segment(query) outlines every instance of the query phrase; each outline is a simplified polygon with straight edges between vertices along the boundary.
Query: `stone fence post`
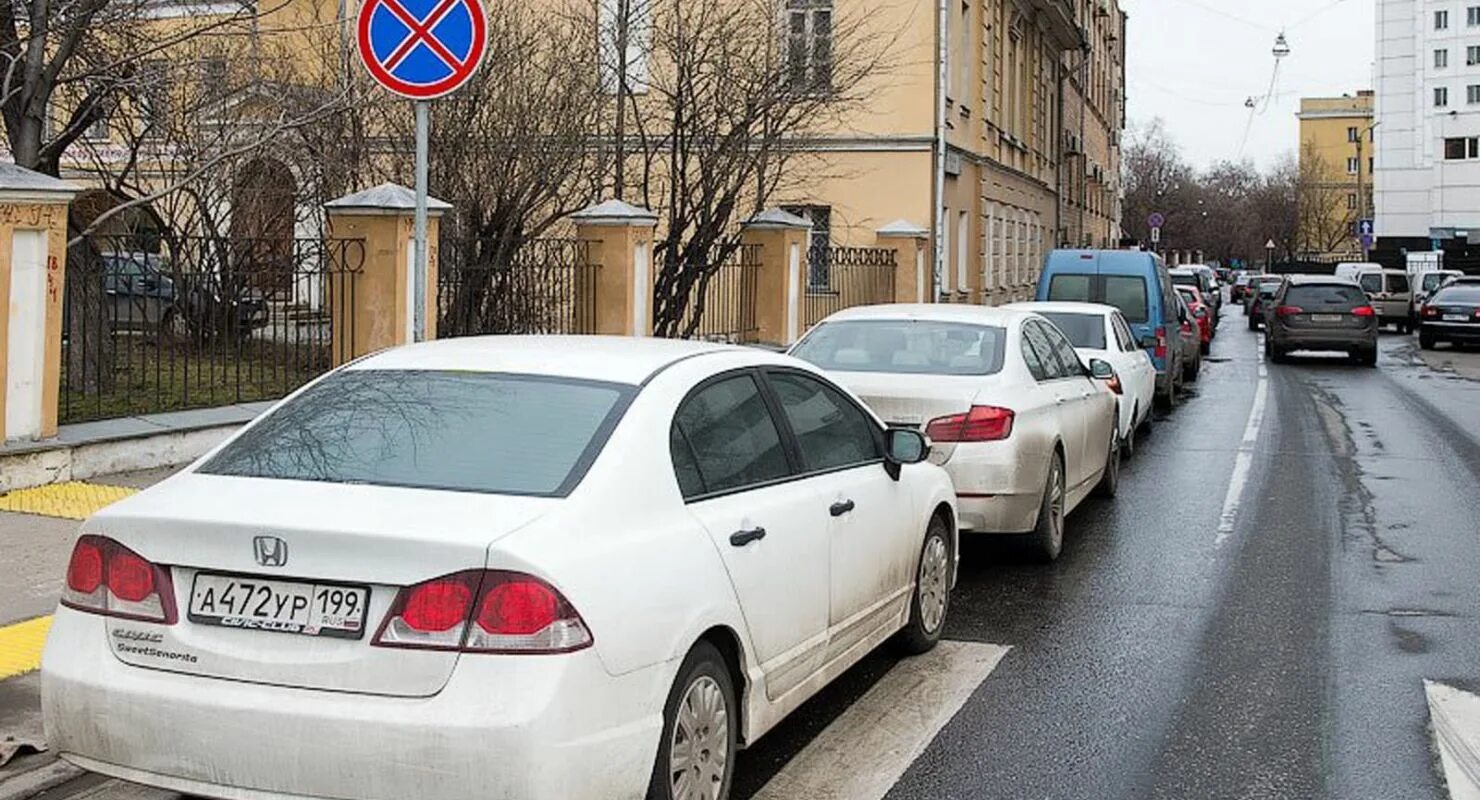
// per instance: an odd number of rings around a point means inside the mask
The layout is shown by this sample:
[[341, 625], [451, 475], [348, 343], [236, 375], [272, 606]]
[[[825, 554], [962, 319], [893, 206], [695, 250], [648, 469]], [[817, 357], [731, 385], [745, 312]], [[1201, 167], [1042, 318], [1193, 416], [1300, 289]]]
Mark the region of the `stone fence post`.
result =
[[[325, 203], [330, 240], [361, 240], [364, 244], [364, 261], [359, 273], [338, 271], [329, 273], [329, 290], [333, 360], [335, 367], [365, 354], [413, 342], [415, 249], [414, 244], [415, 195], [412, 189], [388, 183]], [[428, 197], [428, 227], [426, 293], [426, 339], [436, 339], [438, 314], [438, 245], [439, 217], [451, 208], [449, 203]]]
[[759, 246], [761, 263], [757, 274], [755, 315], [758, 342], [788, 347], [800, 338], [806, 327], [805, 311], [807, 247], [812, 225], [809, 221], [779, 209], [769, 209], [754, 216], [743, 227], [742, 244]]
[[634, 336], [651, 336], [653, 327], [654, 268], [652, 258], [653, 238], [658, 216], [651, 211], [616, 200], [609, 200], [570, 215], [576, 225], [578, 239], [588, 243], [590, 260], [595, 266], [595, 278], [579, 280], [576, 285], [577, 308], [595, 308], [595, 334]]
[[933, 271], [928, 266], [930, 232], [926, 229], [903, 220], [898, 220], [876, 231], [876, 243], [878, 247], [894, 251], [896, 266], [894, 303], [924, 303], [933, 301]]
[[57, 179], [11, 164], [0, 164], [0, 295], [6, 300], [0, 307], [0, 404], [4, 411], [0, 421], [0, 440], [53, 438], [57, 434], [63, 328], [68, 206], [79, 189]]

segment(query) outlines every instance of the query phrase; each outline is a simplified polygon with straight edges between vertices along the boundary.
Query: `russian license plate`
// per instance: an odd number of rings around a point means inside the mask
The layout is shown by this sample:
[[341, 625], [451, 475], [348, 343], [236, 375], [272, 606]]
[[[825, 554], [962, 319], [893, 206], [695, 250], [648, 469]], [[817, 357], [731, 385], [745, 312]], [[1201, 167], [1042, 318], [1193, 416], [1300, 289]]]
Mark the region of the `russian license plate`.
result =
[[1467, 322], [1470, 318], [1462, 314], [1445, 314], [1443, 317], [1443, 321], [1448, 322]]
[[187, 615], [192, 622], [229, 627], [309, 635], [359, 639], [363, 634], [369, 591], [368, 587], [265, 579], [257, 577], [201, 573], [195, 576]]
[[1334, 314], [1313, 314], [1311, 319], [1315, 322], [1322, 323], [1337, 323], [1342, 320], [1342, 316]]

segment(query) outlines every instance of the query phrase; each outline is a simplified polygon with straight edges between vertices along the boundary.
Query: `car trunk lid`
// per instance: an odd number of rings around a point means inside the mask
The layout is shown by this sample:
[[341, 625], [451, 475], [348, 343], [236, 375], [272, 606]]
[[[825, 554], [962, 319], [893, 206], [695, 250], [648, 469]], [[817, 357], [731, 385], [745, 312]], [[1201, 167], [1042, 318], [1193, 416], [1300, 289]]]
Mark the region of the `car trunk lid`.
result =
[[[169, 571], [179, 620], [166, 626], [108, 618], [110, 646], [121, 661], [139, 667], [275, 685], [397, 696], [430, 696], [450, 679], [457, 653], [371, 647], [371, 642], [400, 587], [458, 571], [485, 567], [488, 545], [539, 518], [561, 502], [554, 499], [388, 487], [184, 474], [109, 508], [89, 522], [87, 532], [110, 537]], [[261, 623], [235, 615], [224, 625], [209, 622], [231, 605], [192, 607], [192, 599], [223, 600], [206, 592], [225, 592], [230, 584], [268, 587], [269, 595], [315, 594], [316, 589], [367, 592], [359, 629], [317, 635], [240, 627]], [[253, 605], [247, 617], [264, 610], [272, 618], [272, 599], [265, 607]], [[259, 547], [259, 537], [273, 544]]]
[[[999, 376], [963, 376], [884, 373], [838, 372], [831, 376], [861, 397], [890, 427], [905, 427], [924, 431], [929, 422], [941, 417], [968, 412], [974, 404], [990, 404], [991, 388], [1000, 382]], [[930, 461], [939, 464], [947, 463], [955, 451], [955, 444], [934, 443]]]

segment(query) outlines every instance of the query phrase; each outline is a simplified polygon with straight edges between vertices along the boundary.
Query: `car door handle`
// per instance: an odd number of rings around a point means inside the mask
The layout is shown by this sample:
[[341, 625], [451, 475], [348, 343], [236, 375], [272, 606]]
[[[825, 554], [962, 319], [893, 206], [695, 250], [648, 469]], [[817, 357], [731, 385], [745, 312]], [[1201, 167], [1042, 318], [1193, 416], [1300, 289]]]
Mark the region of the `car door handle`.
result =
[[743, 547], [751, 543], [765, 538], [766, 534], [766, 530], [759, 526], [753, 529], [734, 532], [730, 537], [730, 543], [736, 547]]
[[855, 502], [850, 499], [849, 500], [839, 501], [832, 504], [830, 508], [830, 512], [833, 517], [840, 517], [853, 511], [856, 507]]

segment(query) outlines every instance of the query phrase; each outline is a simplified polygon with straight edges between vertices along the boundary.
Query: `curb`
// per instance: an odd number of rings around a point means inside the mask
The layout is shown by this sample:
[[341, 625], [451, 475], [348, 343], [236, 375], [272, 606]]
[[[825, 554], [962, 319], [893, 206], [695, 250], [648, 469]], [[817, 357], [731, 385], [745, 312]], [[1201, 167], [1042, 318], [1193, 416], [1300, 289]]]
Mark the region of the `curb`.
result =
[[[1480, 797], [1480, 740], [1473, 741], [1466, 734], [1452, 710], [1449, 702], [1456, 690], [1438, 683], [1426, 682], [1426, 689], [1434, 732], [1446, 765], [1453, 768], [1449, 773], [1451, 795], [1456, 798]], [[1460, 778], [1465, 785], [1459, 786], [1453, 785], [1456, 777]]]
[[84, 770], [58, 759], [54, 759], [45, 764], [0, 780], [0, 800], [25, 800], [86, 774]]

